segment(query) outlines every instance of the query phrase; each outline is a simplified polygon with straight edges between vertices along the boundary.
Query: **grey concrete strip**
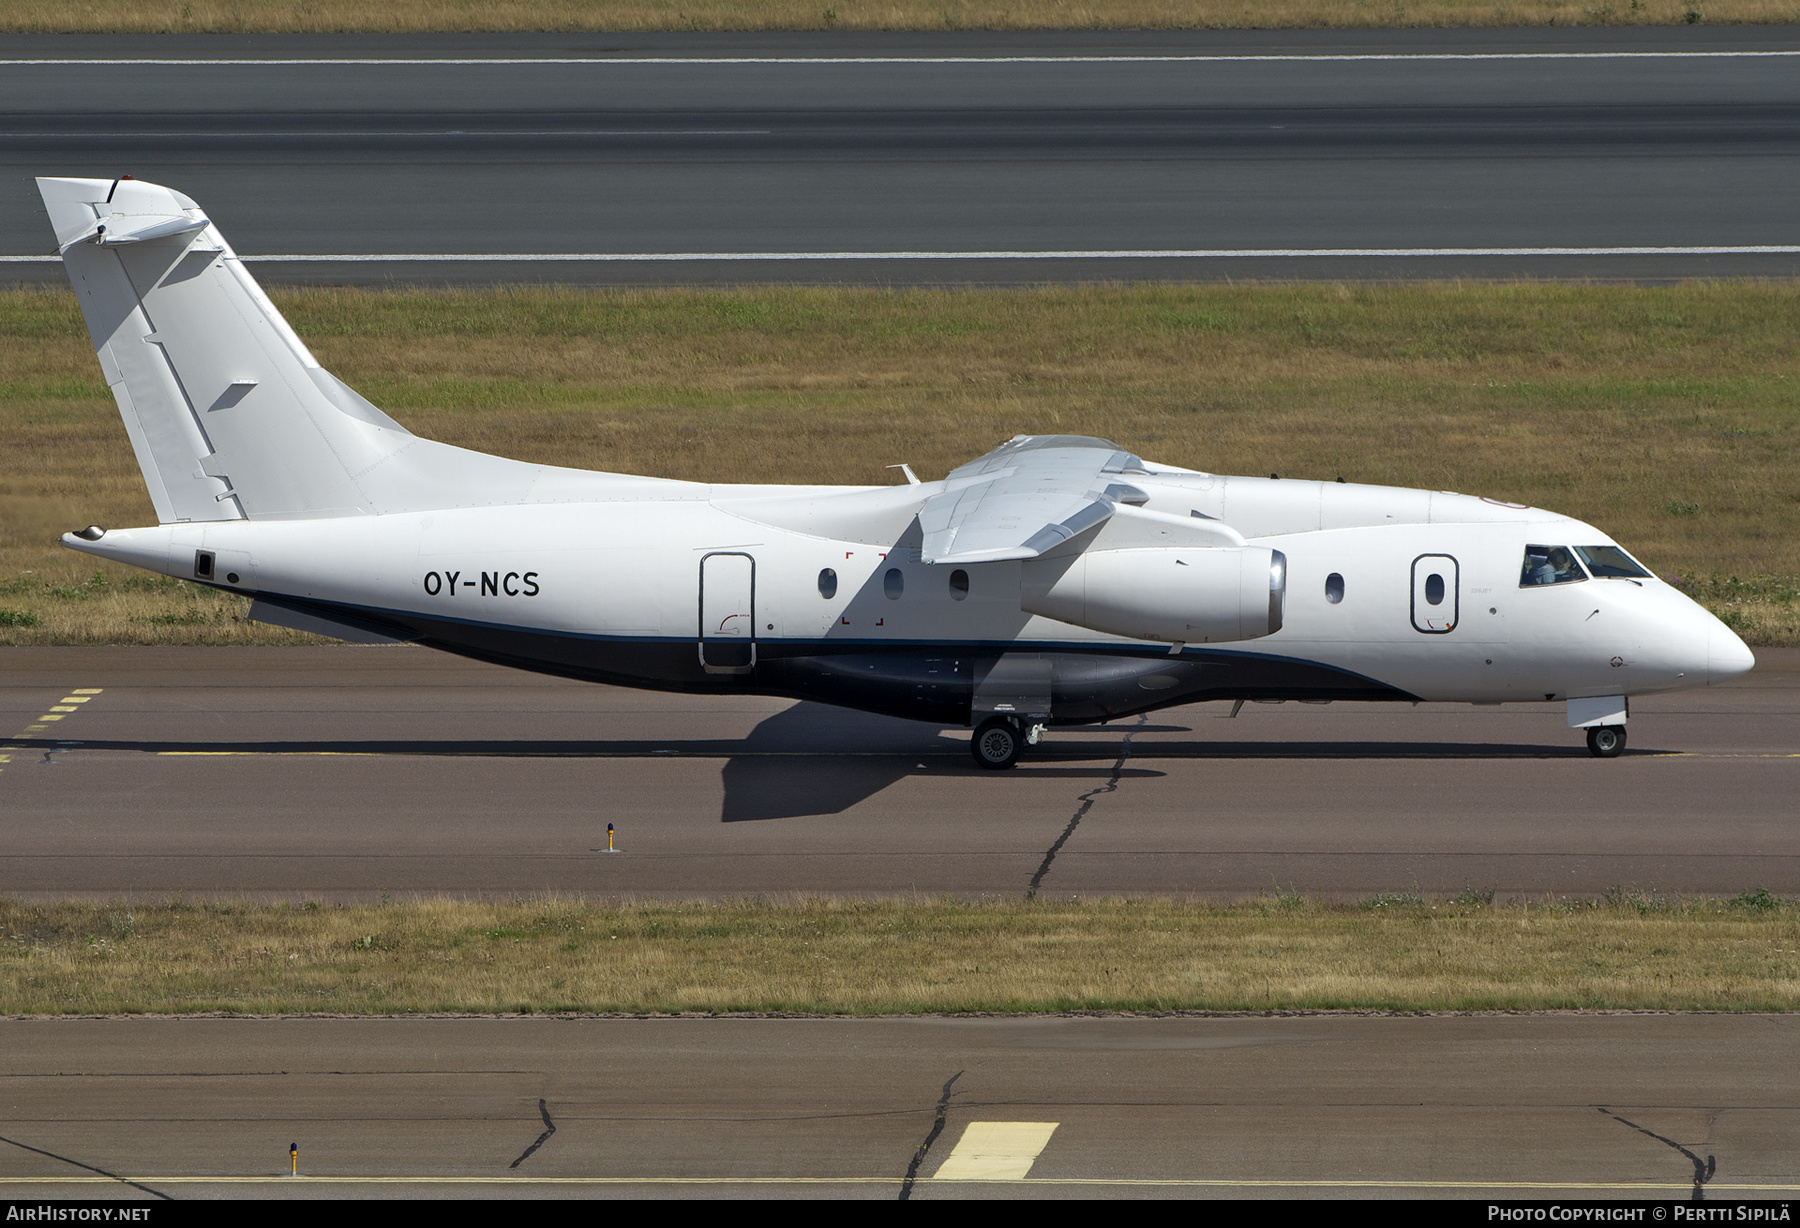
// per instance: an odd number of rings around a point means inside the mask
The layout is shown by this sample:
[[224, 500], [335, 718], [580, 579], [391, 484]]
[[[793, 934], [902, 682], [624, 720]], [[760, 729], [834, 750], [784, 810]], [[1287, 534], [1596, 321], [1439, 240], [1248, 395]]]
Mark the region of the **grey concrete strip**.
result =
[[[1800, 1114], [1785, 1070], [1800, 1020], [1792, 1016], [1565, 1016], [796, 1020], [150, 1020], [0, 1022], [0, 1077], [9, 1113], [0, 1155], [0, 1197], [145, 1197], [144, 1191], [96, 1177], [96, 1167], [169, 1197], [898, 1197], [912, 1167], [911, 1199], [976, 1196], [1490, 1197], [1789, 1198], [1800, 1186], [1793, 1145]], [[933, 1177], [972, 1121], [1056, 1123], [1024, 1180], [979, 1186], [936, 1183]], [[289, 1143], [299, 1144], [302, 1182], [287, 1180]]]
[[[1337, 898], [1400, 890], [1496, 889], [1502, 897], [1601, 893], [1615, 886], [1685, 892], [1800, 891], [1800, 836], [1791, 819], [1800, 762], [1800, 651], [1763, 650], [1761, 667], [1734, 685], [1635, 702], [1629, 753], [1615, 761], [1591, 760], [1558, 706], [1250, 705], [1233, 721], [1226, 703], [1167, 710], [1136, 724], [1054, 731], [1017, 771], [988, 775], [968, 763], [965, 732], [750, 696], [687, 697], [586, 686], [464, 662], [417, 648], [6, 650], [2, 728], [23, 731], [73, 687], [101, 688], [81, 710], [14, 741], [0, 772], [6, 852], [0, 859], [0, 893], [25, 896], [207, 894], [358, 899], [389, 891], [699, 897], [792, 892], [1008, 894], [1127, 894], [1238, 897], [1281, 888]], [[602, 853], [610, 821], [622, 853]]]
[[[1730, 30], [1432, 31], [1346, 33], [498, 38], [481, 40], [0, 40], [0, 59], [151, 54], [325, 59], [350, 52], [420, 60], [377, 70], [350, 63], [247, 65], [15, 64], [0, 76], [0, 253], [41, 256], [50, 245], [30, 175], [136, 173], [195, 195], [247, 255], [600, 253], [1791, 246], [1799, 76], [1785, 58], [1594, 59], [1594, 55], [1746, 55], [1800, 50], [1793, 27]], [[1225, 267], [1208, 260], [873, 261], [634, 264], [296, 264], [259, 269], [268, 281], [656, 284], [782, 281], [929, 284], [1312, 278], [1569, 277], [1659, 281], [1698, 276], [1794, 275], [1794, 257], [1777, 255], [1261, 258]], [[1098, 56], [1236, 55], [1226, 62], [1106, 62]], [[603, 59], [607, 63], [439, 63], [479, 57]], [[10, 279], [55, 280], [55, 266], [8, 264]], [[1244, 56], [1389, 55], [1401, 60], [1271, 60]], [[1551, 59], [1452, 61], [1420, 55], [1551, 55]], [[517, 209], [521, 185], [554, 208]]]

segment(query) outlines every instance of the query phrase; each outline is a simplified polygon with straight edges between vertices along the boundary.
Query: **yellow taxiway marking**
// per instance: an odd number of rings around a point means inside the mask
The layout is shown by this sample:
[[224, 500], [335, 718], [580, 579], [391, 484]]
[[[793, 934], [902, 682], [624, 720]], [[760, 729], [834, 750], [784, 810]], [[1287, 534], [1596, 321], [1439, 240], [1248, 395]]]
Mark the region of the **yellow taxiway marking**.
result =
[[1643, 757], [1672, 758], [1756, 759], [1783, 759], [1800, 758], [1800, 752], [1745, 752], [1741, 753], [1723, 752], [1687, 752], [1672, 751], [1668, 752], [1653, 752]]
[[1025, 1178], [1036, 1159], [1046, 1146], [1059, 1123], [1043, 1122], [977, 1122], [968, 1124], [956, 1145], [933, 1176], [940, 1180], [1017, 1180]]
[[[59, 702], [59, 706], [53, 706], [33, 724], [27, 726], [16, 736], [23, 737], [46, 731], [49, 723], [63, 721], [65, 716], [82, 710], [78, 705], [87, 703], [95, 695], [101, 694], [104, 688], [80, 688], [65, 696]], [[6, 747], [1, 749], [10, 751], [29, 749], [24, 747]], [[9, 762], [8, 758], [0, 757], [0, 763]]]
[[[830, 1176], [759, 1177], [741, 1176], [633, 1177], [426, 1176], [422, 1175], [370, 1176], [265, 1175], [261, 1176], [152, 1176], [129, 1174], [117, 1178], [87, 1175], [60, 1177], [0, 1176], [0, 1186], [111, 1184], [124, 1180], [150, 1185], [217, 1184], [372, 1184], [631, 1186], [660, 1185], [904, 1185], [904, 1177]], [[1380, 1180], [1176, 1178], [931, 1178], [917, 1178], [917, 1184], [1010, 1184], [1040, 1186], [1227, 1188], [1298, 1188], [1351, 1189], [1692, 1191], [1693, 1182], [1521, 1181], [1493, 1180]], [[1726, 1184], [1709, 1181], [1704, 1188], [1710, 1192], [1785, 1193], [1800, 1191], [1800, 1184]]]

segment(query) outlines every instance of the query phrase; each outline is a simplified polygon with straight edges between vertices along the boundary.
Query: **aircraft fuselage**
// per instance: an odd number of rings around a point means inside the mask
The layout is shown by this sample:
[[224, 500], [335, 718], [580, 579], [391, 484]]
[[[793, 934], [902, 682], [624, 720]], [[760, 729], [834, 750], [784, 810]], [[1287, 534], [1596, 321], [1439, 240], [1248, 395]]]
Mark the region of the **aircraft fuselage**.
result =
[[404, 640], [546, 673], [643, 687], [793, 696], [976, 729], [970, 748], [982, 767], [1007, 768], [1042, 726], [1088, 723], [1200, 699], [1564, 701], [1597, 756], [1621, 752], [1629, 696], [1720, 681], [1754, 663], [1738, 636], [1591, 526], [1549, 512], [1446, 492], [1212, 475], [1147, 461], [1102, 438], [1021, 434], [936, 481], [868, 488], [710, 485], [561, 468], [477, 453], [416, 436], [325, 369], [286, 322], [197, 203], [173, 189], [139, 181], [41, 178], [38, 185], [100, 364], [141, 467], [159, 527], [65, 534], [67, 547], [246, 596], [250, 618], [346, 638]]
[[[1587, 547], [1612, 543], [1590, 525], [1551, 513], [1443, 492], [1159, 471], [1135, 481], [1151, 495], [1147, 511], [1228, 522], [1287, 560], [1280, 630], [1224, 643], [1148, 641], [1094, 632], [1021, 609], [1022, 561], [949, 565], [921, 563], [916, 504], [938, 486], [868, 488], [737, 487], [619, 478], [619, 499], [299, 520], [239, 520], [117, 531], [73, 547], [256, 598], [257, 617], [332, 633], [407, 640], [483, 659], [576, 678], [674, 691], [776, 693], [948, 724], [970, 724], [997, 710], [1049, 725], [1086, 723], [1201, 699], [1390, 699], [1489, 703], [1638, 695], [1705, 684], [1748, 668], [1748, 653], [1728, 628], [1657, 577], [1521, 584], [1526, 546]], [[1066, 553], [1143, 547], [1109, 523]], [[210, 578], [195, 574], [199, 556], [211, 554]]]

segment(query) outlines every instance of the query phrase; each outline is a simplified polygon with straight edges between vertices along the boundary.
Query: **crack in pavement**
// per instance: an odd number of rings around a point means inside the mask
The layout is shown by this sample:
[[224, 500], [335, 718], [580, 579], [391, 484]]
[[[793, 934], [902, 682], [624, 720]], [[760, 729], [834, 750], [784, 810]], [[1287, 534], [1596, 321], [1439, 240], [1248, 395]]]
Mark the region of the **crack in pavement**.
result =
[[1079, 804], [1062, 833], [1047, 851], [1040, 865], [1030, 881], [1025, 898], [1029, 900], [1037, 898], [1039, 889], [1057, 855], [1076, 830], [1099, 796], [1116, 791], [1125, 767], [1132, 754], [1131, 742], [1134, 733], [1147, 723], [1149, 713], [1140, 714], [1137, 725], [1126, 731], [1119, 755], [1105, 783], [1079, 796]]
[[[49, 1151], [34, 1147], [0, 1135], [0, 1141], [33, 1153], [47, 1157], [115, 1180], [164, 1200], [174, 1201], [172, 1196], [136, 1182], [115, 1173]], [[45, 1184], [55, 1184], [55, 1178], [45, 1178]]]
[[524, 1150], [522, 1154], [512, 1162], [509, 1168], [516, 1169], [545, 1143], [556, 1131], [556, 1127], [547, 1110], [546, 1099], [540, 1098], [538, 1106], [540, 1114], [546, 1128], [534, 1142]]
[[935, 1118], [931, 1130], [916, 1151], [909, 1164], [898, 1197], [898, 1201], [909, 1201], [917, 1176], [919, 1168], [930, 1148], [941, 1134], [946, 1124], [947, 1109], [953, 1085], [965, 1071], [960, 1070], [944, 1084], [935, 1109]]
[[1603, 1106], [1597, 1106], [1599, 1111], [1607, 1116], [1675, 1149], [1688, 1159], [1694, 1166], [1692, 1201], [1704, 1202], [1703, 1186], [1712, 1179], [1716, 1171], [1716, 1156], [1708, 1155], [1703, 1163], [1697, 1154], [1670, 1139], [1611, 1112]]

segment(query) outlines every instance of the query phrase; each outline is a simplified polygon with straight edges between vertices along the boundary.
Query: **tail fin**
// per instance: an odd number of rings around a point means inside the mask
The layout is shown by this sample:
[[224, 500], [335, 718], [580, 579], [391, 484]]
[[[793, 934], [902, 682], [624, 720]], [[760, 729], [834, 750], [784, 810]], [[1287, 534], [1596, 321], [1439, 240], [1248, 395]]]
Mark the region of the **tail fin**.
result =
[[108, 384], [115, 396], [161, 522], [340, 516], [450, 506], [466, 502], [473, 482], [488, 502], [509, 502], [525, 496], [541, 470], [416, 438], [320, 366], [194, 201], [171, 189], [139, 181], [40, 178], [37, 182]]

